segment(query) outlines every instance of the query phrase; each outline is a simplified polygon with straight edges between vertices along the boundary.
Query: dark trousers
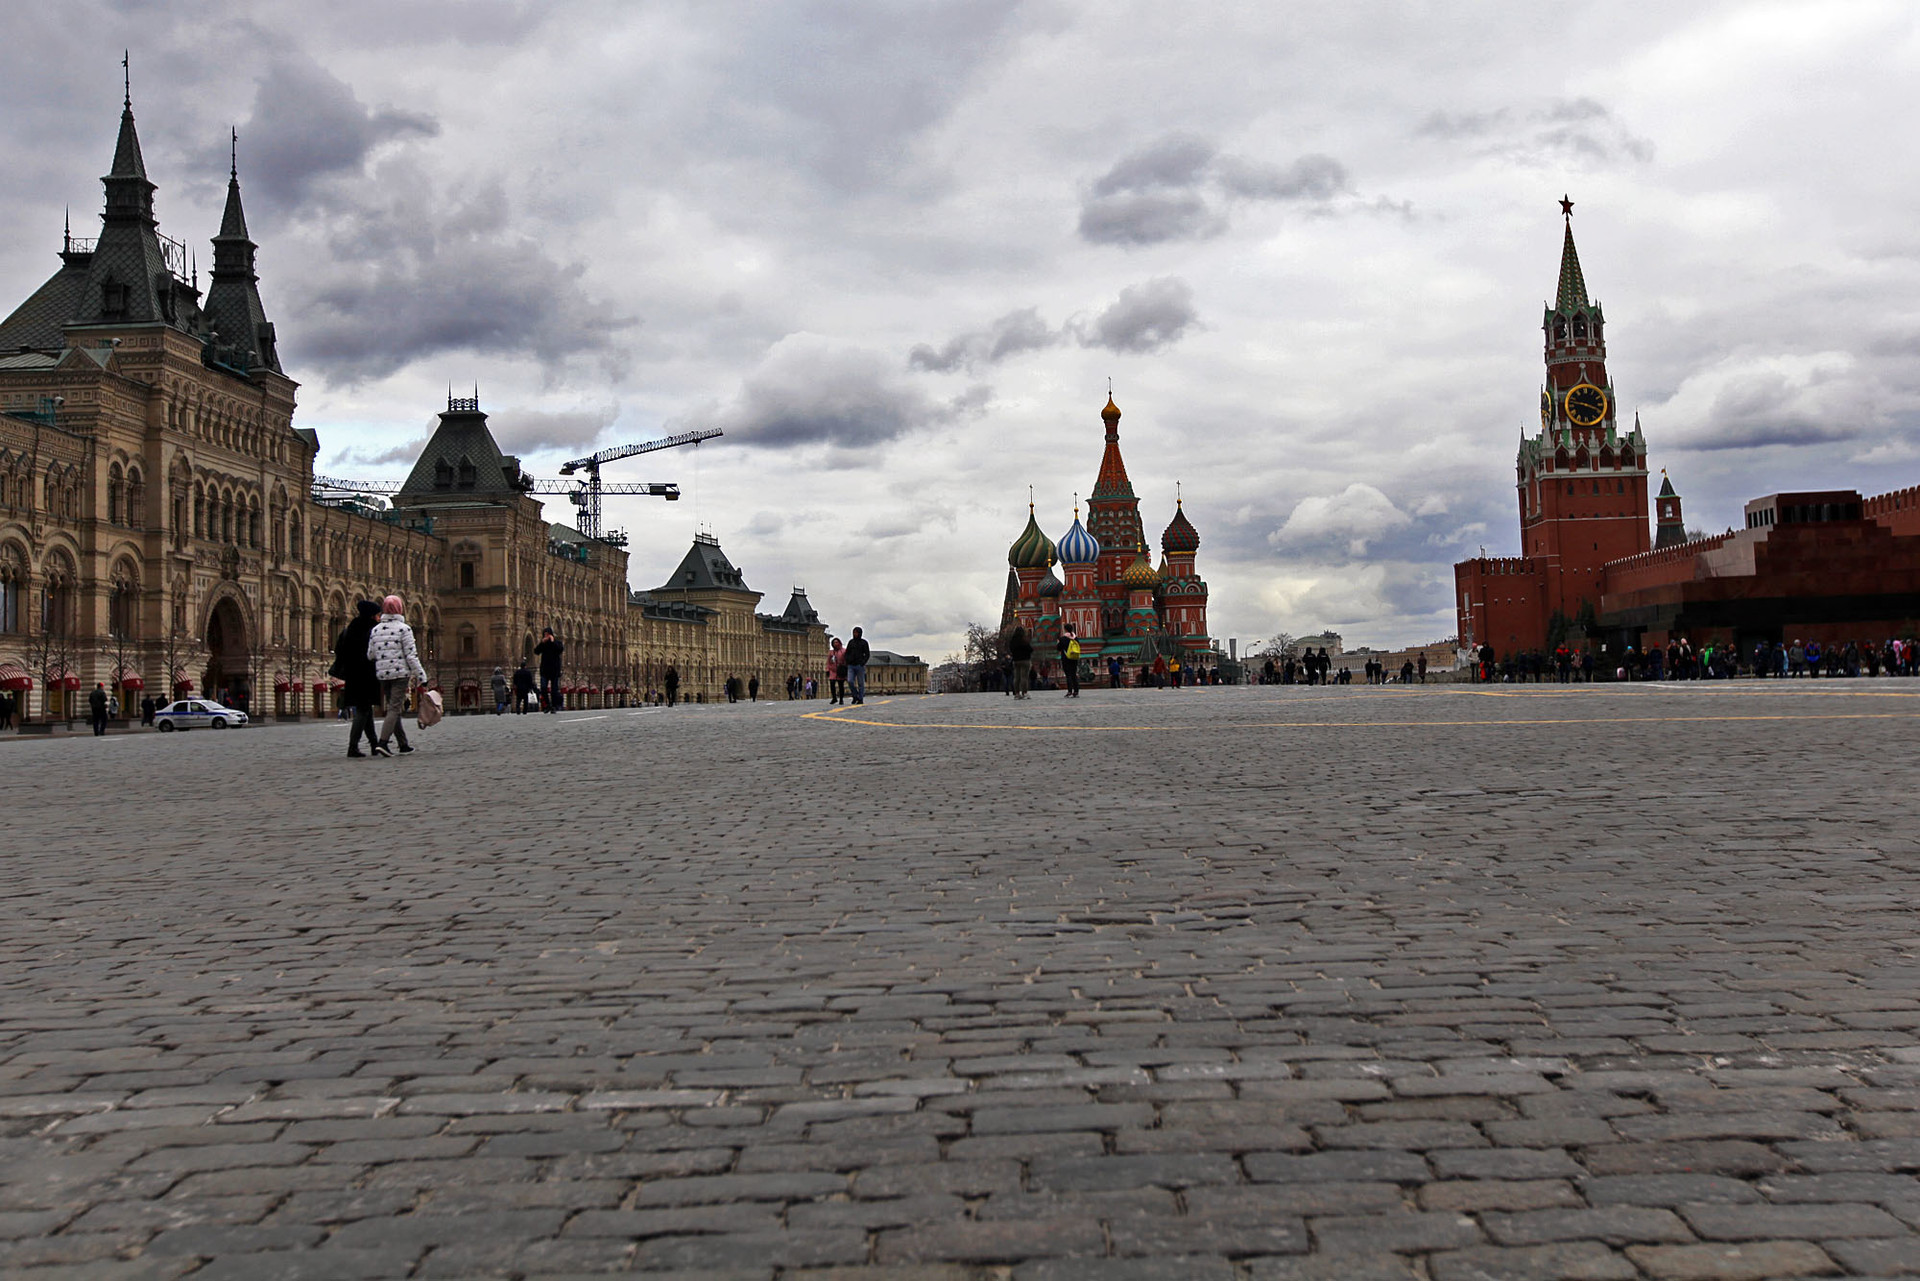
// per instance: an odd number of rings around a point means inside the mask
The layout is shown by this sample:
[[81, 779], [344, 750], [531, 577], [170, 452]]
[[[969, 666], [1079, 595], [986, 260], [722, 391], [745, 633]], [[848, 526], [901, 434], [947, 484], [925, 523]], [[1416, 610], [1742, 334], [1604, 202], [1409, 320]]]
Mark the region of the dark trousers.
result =
[[1069, 658], [1063, 662], [1067, 692], [1068, 696], [1078, 696], [1080, 689], [1080, 660]]
[[377, 740], [373, 719], [372, 703], [364, 703], [351, 706], [351, 714], [349, 752], [359, 750], [363, 735], [369, 747]]
[[102, 710], [93, 714], [91, 720], [94, 736], [103, 736], [106, 731], [108, 717], [106, 712]]
[[560, 706], [560, 679], [558, 674], [548, 675], [543, 673], [541, 677], [540, 694], [544, 711], [557, 712]]
[[677, 704], [678, 689], [677, 685], [668, 685], [665, 691], [666, 701], [666, 705], [671, 708]]

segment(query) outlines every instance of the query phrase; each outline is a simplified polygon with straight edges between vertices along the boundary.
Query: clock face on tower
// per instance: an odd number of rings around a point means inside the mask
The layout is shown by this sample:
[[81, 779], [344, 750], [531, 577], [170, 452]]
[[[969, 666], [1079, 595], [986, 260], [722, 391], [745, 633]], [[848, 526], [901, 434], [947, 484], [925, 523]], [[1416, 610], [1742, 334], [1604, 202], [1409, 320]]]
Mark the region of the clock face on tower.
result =
[[1606, 415], [1608, 403], [1605, 392], [1593, 384], [1581, 383], [1568, 390], [1565, 401], [1568, 418], [1578, 426], [1592, 426], [1602, 421]]
[[1551, 423], [1552, 398], [1550, 392], [1543, 390], [1541, 397], [1541, 421], [1543, 429]]

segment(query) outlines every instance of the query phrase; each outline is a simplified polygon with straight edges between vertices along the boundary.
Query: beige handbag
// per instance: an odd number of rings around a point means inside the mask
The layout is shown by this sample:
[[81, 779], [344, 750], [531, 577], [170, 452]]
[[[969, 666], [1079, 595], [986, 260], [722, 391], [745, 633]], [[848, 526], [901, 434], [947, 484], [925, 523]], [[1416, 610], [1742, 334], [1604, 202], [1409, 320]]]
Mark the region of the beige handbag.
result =
[[422, 729], [435, 725], [442, 719], [444, 712], [442, 697], [439, 691], [431, 689], [423, 689], [416, 701], [417, 725]]

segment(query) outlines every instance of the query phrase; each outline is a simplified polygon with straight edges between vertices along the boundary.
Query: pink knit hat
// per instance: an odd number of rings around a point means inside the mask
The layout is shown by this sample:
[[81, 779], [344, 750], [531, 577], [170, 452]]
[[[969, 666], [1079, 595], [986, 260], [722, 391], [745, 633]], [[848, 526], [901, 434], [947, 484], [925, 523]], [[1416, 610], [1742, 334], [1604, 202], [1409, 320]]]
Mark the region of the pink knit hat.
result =
[[388, 614], [397, 615], [404, 614], [404, 603], [401, 597], [397, 595], [389, 595], [384, 598], [383, 605], [383, 611]]

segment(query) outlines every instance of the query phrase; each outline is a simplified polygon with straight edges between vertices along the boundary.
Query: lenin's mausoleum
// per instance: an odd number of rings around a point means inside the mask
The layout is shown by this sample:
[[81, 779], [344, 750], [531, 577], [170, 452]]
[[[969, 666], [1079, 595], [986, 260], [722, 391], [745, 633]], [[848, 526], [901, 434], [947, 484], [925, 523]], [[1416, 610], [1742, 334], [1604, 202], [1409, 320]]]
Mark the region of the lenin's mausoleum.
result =
[[[1571, 201], [1562, 201], [1567, 222], [1555, 300], [1544, 316], [1546, 378], [1538, 433], [1522, 439], [1516, 463], [1522, 555], [1471, 559], [1454, 566], [1459, 634], [1462, 647], [1490, 646], [1500, 655], [1549, 649], [1549, 638], [1653, 646], [1683, 639], [1697, 645], [1734, 643], [1743, 651], [1758, 642], [1875, 640], [1915, 634], [1920, 621], [1920, 486], [1865, 499], [1856, 491], [1784, 492], [1748, 502], [1743, 529], [1688, 540], [1679, 496], [1667, 481], [1651, 495], [1646, 442], [1638, 421], [1623, 431], [1605, 361], [1604, 319], [1600, 305], [1589, 298], [1571, 231]], [[1657, 525], [1649, 527], [1650, 501], [1657, 510]]]

